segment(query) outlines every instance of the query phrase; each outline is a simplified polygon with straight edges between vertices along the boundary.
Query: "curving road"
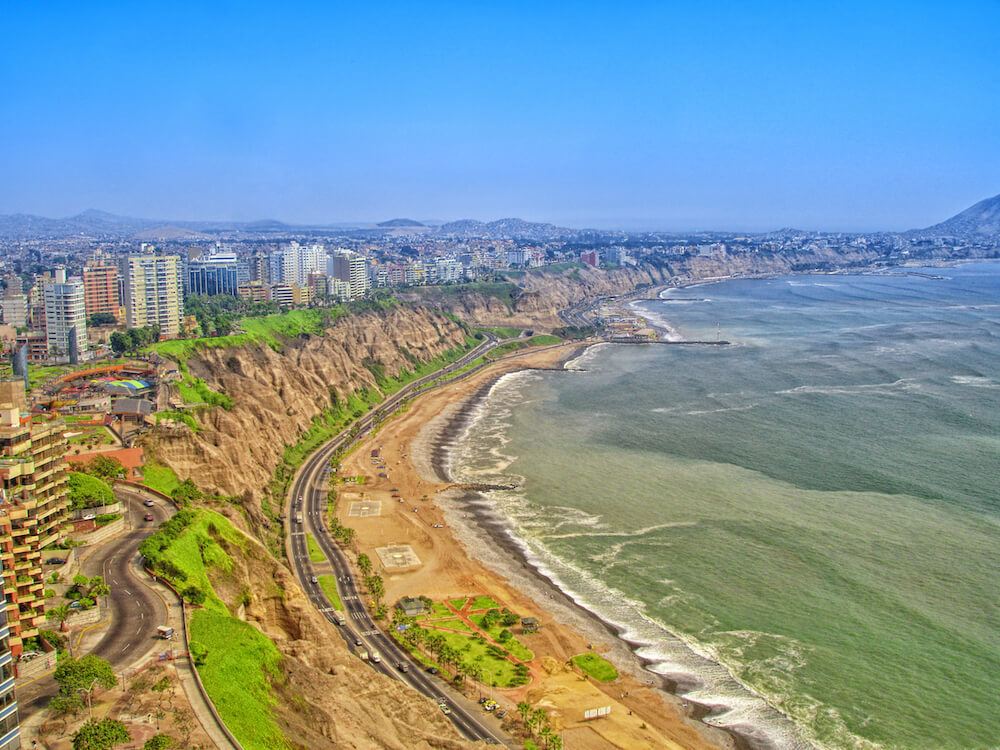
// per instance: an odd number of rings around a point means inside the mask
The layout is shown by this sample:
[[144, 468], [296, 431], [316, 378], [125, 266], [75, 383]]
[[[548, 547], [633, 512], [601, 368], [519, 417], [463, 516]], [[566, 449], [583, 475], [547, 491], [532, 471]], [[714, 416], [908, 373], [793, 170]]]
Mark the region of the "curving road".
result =
[[[138, 491], [117, 486], [115, 495], [125, 504], [127, 521], [130, 530], [109, 545], [103, 547], [87, 558], [81, 567], [85, 575], [103, 575], [110, 588], [112, 621], [107, 631], [91, 652], [107, 660], [117, 669], [127, 665], [144, 654], [156, 636], [156, 627], [166, 622], [167, 613], [162, 599], [135, 573], [132, 563], [138, 560], [138, 546], [175, 512], [173, 505], [153, 497], [156, 504], [149, 508], [142, 504], [148, 496]], [[155, 521], [147, 522], [142, 520], [147, 512], [154, 516]]]
[[[460, 369], [497, 345], [500, 340], [489, 334], [484, 343], [447, 367], [413, 382], [377, 407], [317, 451], [306, 461], [291, 487], [286, 528], [286, 547], [289, 559], [301, 585], [315, 607], [332, 623], [337, 624], [332, 605], [318, 585], [311, 582], [313, 571], [308, 554], [305, 532], [311, 530], [333, 569], [340, 597], [346, 609], [347, 623], [340, 627], [341, 635], [351, 648], [379, 651], [384, 661], [378, 664], [368, 662], [372, 668], [400, 680], [433, 699], [446, 700], [448, 689], [444, 682], [427, 674], [421, 665], [378, 628], [369, 614], [356, 584], [346, 555], [332, 539], [326, 527], [325, 510], [330, 457], [338, 451], [349, 447], [367, 434], [405, 400], [433, 386], [439, 379]], [[474, 709], [465, 706], [463, 699], [449, 701], [450, 719], [465, 737], [493, 744], [505, 744], [497, 733], [482, 722]], [[397, 671], [396, 663], [408, 664], [408, 672]], [[476, 367], [458, 375], [454, 379], [465, 377], [480, 368]], [[298, 513], [303, 513], [304, 523], [297, 523]], [[362, 646], [355, 647], [355, 639], [361, 639]]]

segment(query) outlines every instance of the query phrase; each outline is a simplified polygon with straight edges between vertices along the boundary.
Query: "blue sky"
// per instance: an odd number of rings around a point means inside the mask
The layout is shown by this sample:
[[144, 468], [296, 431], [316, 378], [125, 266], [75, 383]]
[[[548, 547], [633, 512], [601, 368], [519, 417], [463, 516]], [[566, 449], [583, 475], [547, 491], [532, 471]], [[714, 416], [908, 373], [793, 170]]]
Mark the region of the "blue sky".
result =
[[1000, 2], [596, 3], [215, 3], [209, 12], [195, 3], [53, 2], [5, 2], [0, 10], [0, 213], [27, 212], [60, 217], [93, 207], [127, 215], [191, 219], [279, 219], [298, 222], [517, 216], [578, 226], [746, 229], [778, 228], [901, 229], [935, 223], [1000, 189]]

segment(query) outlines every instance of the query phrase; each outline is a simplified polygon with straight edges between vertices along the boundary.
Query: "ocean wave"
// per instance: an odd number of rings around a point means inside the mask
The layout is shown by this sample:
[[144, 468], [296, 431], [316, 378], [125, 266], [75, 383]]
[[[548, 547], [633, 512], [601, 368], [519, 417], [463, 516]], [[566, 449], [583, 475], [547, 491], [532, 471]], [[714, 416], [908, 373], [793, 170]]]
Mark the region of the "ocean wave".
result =
[[825, 395], [892, 394], [920, 390], [920, 384], [911, 379], [903, 378], [892, 382], [836, 386], [820, 386], [804, 385], [774, 392], [778, 395], [793, 395], [814, 394]]
[[989, 388], [991, 389], [1000, 388], [1000, 384], [988, 377], [976, 376], [969, 376], [955, 375], [950, 378], [953, 383], [966, 386], [981, 388]]
[[669, 341], [681, 341], [685, 339], [669, 320], [658, 314], [641, 306], [638, 301], [630, 302], [630, 307], [635, 310], [636, 314], [650, 322], [653, 327], [663, 331], [663, 339]]
[[599, 352], [612, 345], [608, 343], [603, 342], [589, 346], [578, 356], [568, 361], [564, 365], [564, 369], [570, 371], [581, 371], [586, 369], [585, 365], [589, 363]]

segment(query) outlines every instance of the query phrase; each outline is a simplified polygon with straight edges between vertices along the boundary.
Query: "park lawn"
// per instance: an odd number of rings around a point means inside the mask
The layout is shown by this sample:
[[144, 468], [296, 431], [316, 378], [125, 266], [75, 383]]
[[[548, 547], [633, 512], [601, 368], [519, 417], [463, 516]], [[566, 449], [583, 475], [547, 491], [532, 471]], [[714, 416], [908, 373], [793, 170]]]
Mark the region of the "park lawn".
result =
[[[483, 614], [472, 614], [469, 619], [473, 622], [485, 632], [502, 648], [521, 661], [531, 661], [534, 657], [533, 652], [525, 646], [513, 635], [505, 642], [499, 641], [499, 635], [506, 627], [498, 623], [489, 629], [483, 628], [482, 623], [484, 616]], [[508, 627], [509, 632], [512, 630]]]
[[[444, 603], [435, 601], [431, 606], [431, 613], [426, 617], [439, 617], [437, 616], [451, 617], [452, 613]], [[464, 599], [460, 601], [464, 603]]]
[[112, 445], [115, 441], [102, 426], [90, 429], [86, 429], [79, 433], [68, 438], [68, 443], [77, 445], [91, 443], [98, 445]]
[[476, 611], [477, 610], [486, 610], [494, 608], [498, 609], [502, 608], [500, 604], [490, 596], [482, 595], [478, 595], [471, 604], [470, 610]]
[[322, 563], [327, 561], [326, 556], [319, 546], [317, 541], [311, 533], [306, 532], [306, 538], [309, 558], [312, 563]]
[[465, 605], [468, 600], [467, 596], [450, 600], [449, 603], [453, 608], [457, 610], [461, 610]]
[[572, 657], [571, 661], [586, 674], [601, 682], [610, 682], [618, 678], [618, 673], [616, 668], [612, 664], [602, 657], [593, 653], [584, 653]]
[[482, 670], [482, 677], [481, 682], [486, 685], [495, 685], [499, 687], [511, 687], [523, 684], [516, 679], [515, 665], [507, 659], [494, 656], [488, 652], [489, 644], [478, 641], [469, 636], [443, 631], [436, 631], [443, 636], [447, 644], [459, 652], [461, 662], [469, 666], [478, 667]]
[[339, 595], [337, 588], [335, 575], [318, 575], [319, 585], [334, 609], [345, 611], [345, 608]]
[[457, 618], [424, 621], [423, 626], [430, 628], [446, 628], [453, 630], [465, 632], [470, 634], [474, 632], [465, 622]]
[[143, 484], [168, 496], [180, 485], [180, 481], [174, 471], [168, 467], [152, 461], [145, 464], [142, 469], [143, 477]]

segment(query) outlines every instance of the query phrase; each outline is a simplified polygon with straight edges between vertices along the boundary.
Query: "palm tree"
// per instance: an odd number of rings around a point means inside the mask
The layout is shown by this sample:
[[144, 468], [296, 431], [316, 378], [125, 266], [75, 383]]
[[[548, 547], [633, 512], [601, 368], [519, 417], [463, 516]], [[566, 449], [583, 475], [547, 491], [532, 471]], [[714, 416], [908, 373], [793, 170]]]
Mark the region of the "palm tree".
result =
[[46, 618], [50, 620], [57, 620], [61, 631], [66, 631], [66, 622], [73, 613], [73, 611], [67, 603], [59, 606], [54, 607], [46, 612]]

